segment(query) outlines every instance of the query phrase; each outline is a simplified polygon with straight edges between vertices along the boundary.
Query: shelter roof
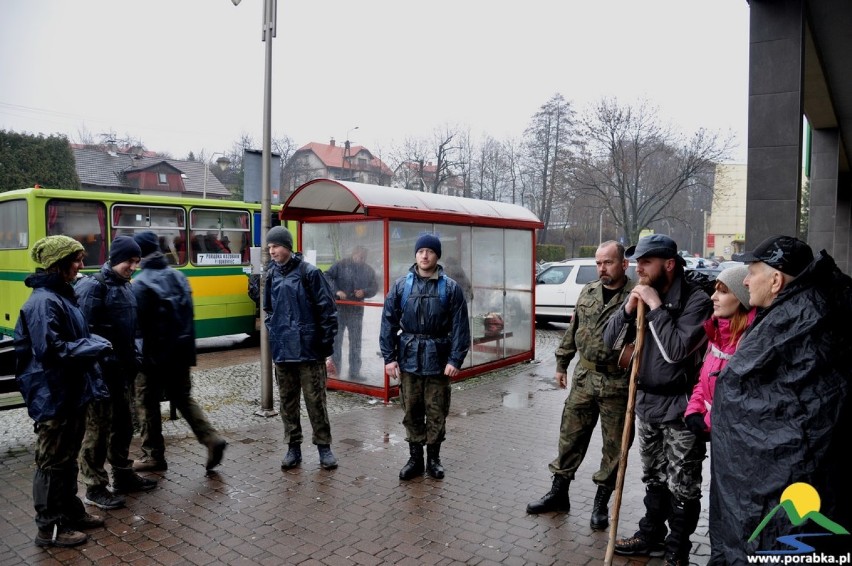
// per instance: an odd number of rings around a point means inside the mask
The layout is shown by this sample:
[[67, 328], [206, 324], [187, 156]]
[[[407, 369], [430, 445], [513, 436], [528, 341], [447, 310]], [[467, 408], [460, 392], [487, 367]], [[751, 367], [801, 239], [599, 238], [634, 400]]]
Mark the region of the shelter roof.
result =
[[443, 195], [376, 185], [327, 179], [315, 179], [300, 186], [287, 200], [281, 212], [283, 218], [300, 220], [317, 219], [324, 217], [360, 215], [370, 217], [463, 224], [472, 224], [519, 228], [537, 229], [544, 226], [537, 216], [527, 209], [515, 204]]

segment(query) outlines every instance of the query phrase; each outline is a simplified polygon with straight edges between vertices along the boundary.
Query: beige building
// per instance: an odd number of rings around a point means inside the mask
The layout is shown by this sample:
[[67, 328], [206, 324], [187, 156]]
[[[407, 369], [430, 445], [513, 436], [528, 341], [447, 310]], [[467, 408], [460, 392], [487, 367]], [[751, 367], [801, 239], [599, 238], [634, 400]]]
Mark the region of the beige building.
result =
[[746, 191], [747, 165], [743, 164], [717, 164], [716, 168], [712, 208], [712, 213], [707, 218], [706, 232], [707, 236], [705, 257], [723, 257], [727, 260], [731, 259], [732, 254], [743, 252], [745, 243]]

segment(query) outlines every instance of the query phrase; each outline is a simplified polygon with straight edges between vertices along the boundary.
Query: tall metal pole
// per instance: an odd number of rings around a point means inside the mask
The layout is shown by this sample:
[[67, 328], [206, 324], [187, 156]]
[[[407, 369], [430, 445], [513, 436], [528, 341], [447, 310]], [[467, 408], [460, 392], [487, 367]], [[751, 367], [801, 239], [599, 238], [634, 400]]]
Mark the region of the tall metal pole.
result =
[[277, 414], [274, 410], [272, 396], [272, 363], [267, 330], [264, 320], [266, 269], [270, 258], [267, 243], [267, 234], [271, 227], [271, 91], [272, 59], [272, 40], [276, 35], [277, 0], [264, 0], [263, 30], [262, 39], [265, 43], [264, 105], [263, 114], [262, 182], [261, 213], [261, 275], [260, 279], [261, 309], [260, 337], [261, 375], [261, 407], [256, 413], [263, 416], [273, 416]]

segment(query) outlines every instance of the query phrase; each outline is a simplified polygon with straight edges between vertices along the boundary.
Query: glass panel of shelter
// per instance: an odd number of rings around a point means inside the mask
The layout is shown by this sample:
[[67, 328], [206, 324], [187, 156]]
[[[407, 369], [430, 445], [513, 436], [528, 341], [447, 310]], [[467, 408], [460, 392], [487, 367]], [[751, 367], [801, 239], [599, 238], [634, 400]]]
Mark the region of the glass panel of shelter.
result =
[[[304, 260], [315, 265], [325, 273], [339, 262], [363, 262], [372, 270], [376, 292], [372, 295], [363, 297], [363, 301], [338, 298], [338, 340], [334, 357], [337, 367], [337, 379], [363, 383], [379, 387], [384, 385], [384, 362], [379, 350], [378, 336], [384, 299], [384, 265], [383, 222], [375, 220], [334, 223], [304, 223], [302, 227], [302, 239], [301, 248]], [[336, 291], [335, 282], [330, 281], [332, 291]]]

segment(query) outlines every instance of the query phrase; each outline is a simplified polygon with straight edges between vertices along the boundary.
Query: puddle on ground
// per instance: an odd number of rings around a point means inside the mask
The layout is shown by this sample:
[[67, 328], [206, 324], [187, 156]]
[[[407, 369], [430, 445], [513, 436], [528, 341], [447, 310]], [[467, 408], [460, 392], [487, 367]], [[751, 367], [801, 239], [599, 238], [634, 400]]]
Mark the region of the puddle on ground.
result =
[[530, 404], [530, 400], [533, 395], [531, 392], [525, 391], [504, 391], [502, 394], [502, 405], [509, 408], [528, 408]]

